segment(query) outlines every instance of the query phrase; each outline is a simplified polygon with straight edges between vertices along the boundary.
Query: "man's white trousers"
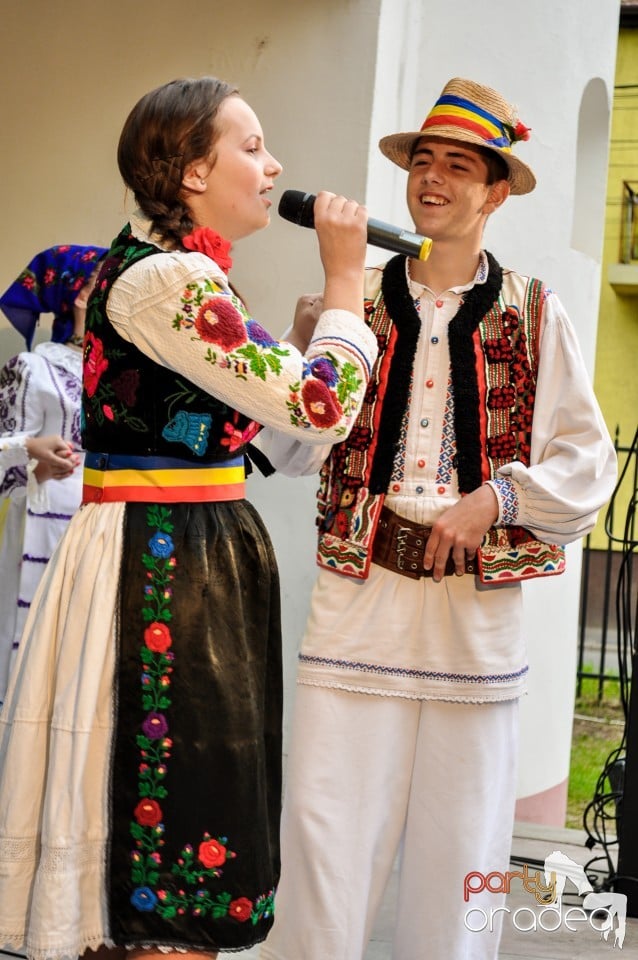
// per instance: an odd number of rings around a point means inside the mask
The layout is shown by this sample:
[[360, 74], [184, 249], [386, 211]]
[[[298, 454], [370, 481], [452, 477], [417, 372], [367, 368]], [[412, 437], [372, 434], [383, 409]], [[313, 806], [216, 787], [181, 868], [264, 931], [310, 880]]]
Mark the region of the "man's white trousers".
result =
[[399, 882], [391, 960], [493, 960], [497, 957], [502, 913], [496, 913], [495, 931], [474, 932], [505, 899], [487, 891], [466, 896], [465, 877], [471, 873], [487, 874], [508, 871], [514, 814], [518, 744], [518, 702], [471, 703], [413, 700], [303, 685], [297, 686], [282, 824], [282, 875], [275, 902], [275, 924], [260, 953], [261, 960], [362, 960], [398, 853]]

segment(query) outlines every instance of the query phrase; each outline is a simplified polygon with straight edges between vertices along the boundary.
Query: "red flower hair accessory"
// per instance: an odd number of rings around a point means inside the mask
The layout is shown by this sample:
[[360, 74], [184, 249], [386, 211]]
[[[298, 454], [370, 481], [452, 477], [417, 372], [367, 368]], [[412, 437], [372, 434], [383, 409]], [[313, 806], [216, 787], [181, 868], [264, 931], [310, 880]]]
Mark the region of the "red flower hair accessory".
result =
[[185, 249], [201, 252], [216, 262], [225, 273], [229, 272], [232, 266], [232, 259], [229, 255], [231, 243], [223, 238], [215, 231], [208, 227], [199, 227], [181, 240]]

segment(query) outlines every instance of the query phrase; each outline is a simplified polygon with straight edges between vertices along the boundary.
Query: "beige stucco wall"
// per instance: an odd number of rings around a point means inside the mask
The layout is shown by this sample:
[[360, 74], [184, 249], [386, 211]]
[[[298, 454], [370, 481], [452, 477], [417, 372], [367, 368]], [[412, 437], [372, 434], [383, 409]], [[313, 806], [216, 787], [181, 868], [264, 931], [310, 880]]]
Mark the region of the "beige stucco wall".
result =
[[[0, 290], [5, 288], [35, 251], [57, 242], [109, 242], [125, 218], [125, 199], [114, 162], [117, 138], [127, 112], [141, 93], [175, 76], [217, 73], [236, 83], [262, 120], [268, 146], [284, 165], [280, 188], [337, 190], [367, 202], [372, 216], [409, 227], [403, 196], [405, 175], [378, 154], [376, 143], [381, 135], [419, 125], [447, 79], [467, 75], [495, 86], [520, 105], [521, 119], [533, 129], [532, 140], [520, 148], [539, 178], [532, 197], [512, 198], [489, 224], [486, 244], [503, 264], [541, 277], [559, 292], [575, 324], [590, 371], [593, 365], [600, 273], [604, 176], [618, 21], [618, 0], [535, 0], [491, 0], [482, 4], [464, 0], [262, 0], [177, 5], [173, 0], [57, 0], [0, 0], [4, 56], [0, 60], [2, 153]], [[531, 694], [524, 702], [519, 796], [526, 797], [556, 788], [568, 774], [581, 546], [569, 551], [569, 573], [551, 582], [526, 587], [527, 631], [532, 669]], [[303, 627], [314, 570], [313, 479], [297, 480], [251, 478], [250, 490], [271, 531], [281, 566], [288, 719], [293, 690], [295, 652]], [[276, 333], [283, 331], [299, 292], [316, 289], [321, 279], [314, 234], [278, 220], [266, 231], [237, 245], [233, 277], [257, 317]], [[0, 320], [0, 361], [22, 347], [18, 337]], [[594, 202], [585, 224], [575, 214], [582, 202]], [[370, 249], [370, 262], [386, 258], [381, 251]]]
[[616, 293], [608, 278], [608, 267], [622, 262], [621, 237], [623, 181], [630, 181], [634, 191], [638, 191], [638, 70], [638, 28], [620, 31], [615, 82], [616, 90], [611, 137], [610, 159], [607, 186], [607, 214], [605, 226], [599, 329], [595, 368], [595, 383], [602, 409], [610, 429], [620, 426], [621, 442], [630, 443], [635, 430], [638, 407], [638, 379], [636, 375], [636, 359], [638, 355], [638, 285], [633, 296]]
[[[125, 197], [114, 159], [118, 137], [127, 112], [145, 91], [175, 77], [213, 73], [235, 83], [259, 116], [269, 148], [285, 166], [280, 187], [313, 190], [329, 187], [357, 197], [365, 192], [369, 106], [372, 102], [378, 1], [307, 0], [303, 2], [240, 0], [229, 5], [212, 0], [183, 5], [170, 0], [112, 0], [107, 4], [91, 0], [0, 0], [3, 53], [0, 62], [2, 152], [0, 260], [0, 289], [4, 289], [37, 250], [61, 242], [108, 244], [126, 217]], [[299, 231], [275, 217], [271, 229], [236, 246], [233, 278], [262, 320], [281, 331], [294, 303], [295, 291], [315, 287], [321, 277], [312, 234], [299, 244]], [[21, 341], [1, 318], [0, 358], [21, 348]]]
[[[638, 380], [636, 373], [638, 350], [638, 260], [633, 260], [634, 286], [631, 294], [617, 292], [609, 281], [609, 270], [622, 261], [625, 252], [621, 250], [622, 222], [626, 212], [623, 206], [623, 181], [629, 181], [634, 192], [638, 191], [638, 44], [638, 28], [620, 30], [615, 82], [616, 86], [611, 135], [610, 158], [607, 183], [606, 210], [598, 336], [595, 363], [595, 385], [605, 420], [613, 435], [618, 427], [618, 438], [620, 447], [628, 447], [633, 441], [638, 424]], [[614, 505], [614, 536], [622, 537], [625, 519], [633, 497], [632, 478], [629, 474]], [[592, 540], [594, 546], [604, 549], [607, 543], [604, 520], [602, 515]], [[638, 207], [633, 214], [638, 217]]]

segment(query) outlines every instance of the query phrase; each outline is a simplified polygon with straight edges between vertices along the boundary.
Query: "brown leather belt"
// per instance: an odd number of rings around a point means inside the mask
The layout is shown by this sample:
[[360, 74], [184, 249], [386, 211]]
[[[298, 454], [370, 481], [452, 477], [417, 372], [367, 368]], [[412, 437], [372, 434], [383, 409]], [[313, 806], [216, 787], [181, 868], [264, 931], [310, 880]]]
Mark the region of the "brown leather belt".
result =
[[[424, 570], [423, 563], [426, 544], [432, 528], [420, 525], [399, 516], [383, 505], [373, 543], [372, 562], [396, 573], [415, 579], [422, 577], [432, 577], [434, 569]], [[448, 576], [456, 574], [454, 562], [450, 556], [446, 564], [444, 575]], [[465, 573], [472, 574], [476, 572], [476, 564], [474, 560], [466, 560]]]

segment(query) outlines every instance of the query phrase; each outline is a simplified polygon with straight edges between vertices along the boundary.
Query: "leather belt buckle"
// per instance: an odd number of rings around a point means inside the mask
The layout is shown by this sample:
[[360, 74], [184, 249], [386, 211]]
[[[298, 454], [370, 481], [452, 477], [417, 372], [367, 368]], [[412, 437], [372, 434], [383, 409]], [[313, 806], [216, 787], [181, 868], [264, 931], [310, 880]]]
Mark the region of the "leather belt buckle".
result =
[[427, 537], [420, 535], [409, 527], [399, 525], [396, 529], [395, 534], [396, 544], [395, 548], [396, 558], [396, 565], [399, 571], [406, 576], [418, 579], [425, 574], [423, 562]]
[[[431, 528], [417, 524], [400, 517], [384, 505], [381, 510], [379, 521], [372, 547], [372, 561], [394, 572], [415, 580], [433, 576], [433, 568], [425, 570], [423, 566], [425, 551]], [[455, 575], [454, 561], [449, 556], [444, 572], [445, 577]], [[466, 560], [465, 572], [471, 574], [476, 572], [476, 562]]]

